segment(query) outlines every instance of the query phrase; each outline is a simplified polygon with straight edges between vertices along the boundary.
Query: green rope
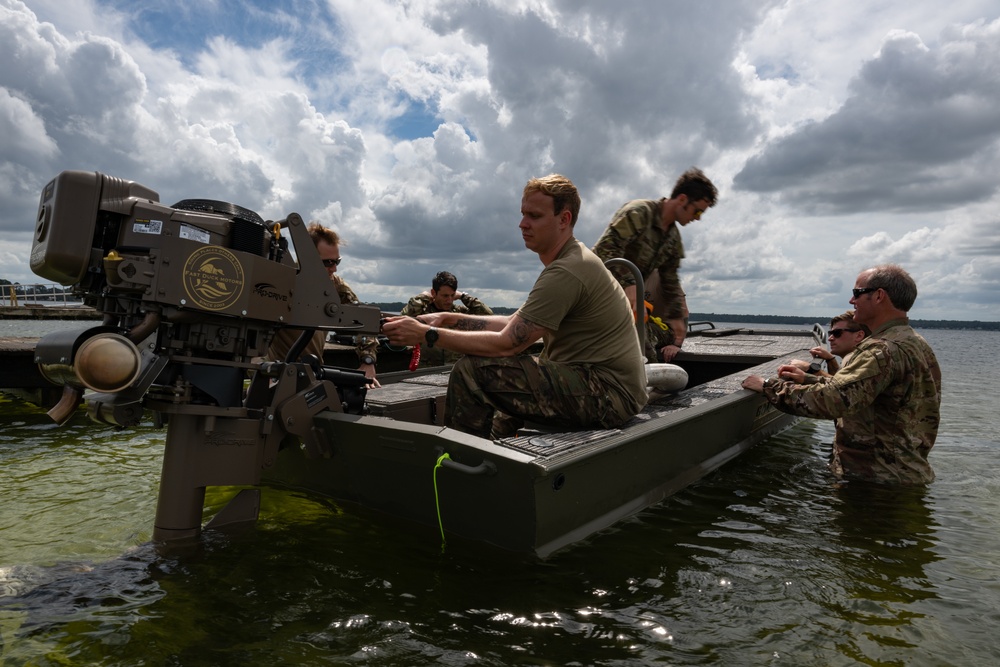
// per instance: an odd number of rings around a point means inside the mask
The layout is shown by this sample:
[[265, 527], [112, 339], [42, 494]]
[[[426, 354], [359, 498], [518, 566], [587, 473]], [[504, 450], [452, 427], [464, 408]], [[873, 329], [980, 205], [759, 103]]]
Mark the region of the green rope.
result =
[[433, 477], [435, 500], [437, 515], [442, 541], [442, 551], [444, 550], [446, 543], [445, 535], [442, 522], [436, 475], [438, 469], [442, 466], [442, 462], [446, 459], [450, 459], [450, 455], [445, 451], [437, 460], [433, 472]]

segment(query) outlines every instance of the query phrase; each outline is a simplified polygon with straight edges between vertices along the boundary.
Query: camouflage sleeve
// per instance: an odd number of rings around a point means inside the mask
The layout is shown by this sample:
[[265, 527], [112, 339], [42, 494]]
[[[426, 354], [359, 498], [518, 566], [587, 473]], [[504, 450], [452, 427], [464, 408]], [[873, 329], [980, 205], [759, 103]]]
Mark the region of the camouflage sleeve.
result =
[[411, 297], [400, 313], [402, 316], [416, 317], [424, 312], [424, 304], [419, 301], [417, 297]]
[[359, 299], [348, 284], [337, 276], [334, 276], [333, 280], [341, 302], [341, 304], [355, 304], [359, 303]]
[[[623, 207], [616, 214], [592, 250], [604, 262], [613, 258], [626, 257], [626, 248], [630, 241], [642, 233], [645, 228], [649, 223], [648, 217], [643, 209], [634, 207]], [[636, 281], [630, 270], [619, 266], [609, 268], [623, 287], [634, 285]]]
[[467, 293], [463, 293], [461, 301], [467, 308], [470, 315], [489, 316], [493, 315], [493, 311], [479, 299]]
[[810, 384], [780, 383], [773, 392], [767, 394], [769, 400], [782, 411], [801, 416], [823, 419], [835, 419], [849, 414], [860, 407], [870, 405], [892, 380], [889, 353], [884, 345], [870, 345], [864, 348], [858, 348], [849, 362], [834, 376], [809, 378], [814, 381]]
[[685, 307], [685, 294], [682, 287], [676, 269], [672, 272], [665, 272], [662, 268], [659, 272], [660, 288], [664, 303], [667, 304], [667, 309], [664, 315], [667, 319], [686, 319], [687, 315]]
[[410, 298], [407, 304], [400, 313], [405, 316], [416, 317], [426, 313], [435, 311], [430, 307], [433, 303], [433, 298], [429, 292], [425, 291]]
[[[356, 352], [359, 359], [366, 354], [370, 355], [377, 360], [378, 348], [378, 341], [377, 336], [356, 336]], [[338, 276], [334, 276], [333, 280], [340, 299], [341, 303], [346, 305], [359, 304], [359, 300], [357, 296], [346, 282]]]
[[356, 351], [359, 359], [366, 354], [377, 360], [379, 343], [376, 336], [359, 336]]
[[680, 261], [683, 257], [683, 249], [681, 244], [679, 232], [673, 227], [666, 242], [669, 246], [669, 252], [658, 268], [657, 274], [659, 278], [661, 298], [667, 309], [664, 315], [668, 319], [681, 319], [687, 317], [685, 310], [685, 296], [678, 273]]

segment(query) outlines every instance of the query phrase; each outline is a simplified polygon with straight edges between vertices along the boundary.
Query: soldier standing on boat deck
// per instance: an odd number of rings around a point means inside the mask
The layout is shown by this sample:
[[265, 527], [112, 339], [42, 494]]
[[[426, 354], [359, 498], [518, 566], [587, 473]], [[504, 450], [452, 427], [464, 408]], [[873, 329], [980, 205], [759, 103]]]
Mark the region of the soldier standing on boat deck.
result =
[[[337, 233], [315, 222], [311, 222], [307, 229], [330, 279], [334, 282], [341, 304], [359, 304], [358, 298], [349, 285], [337, 273], [337, 268], [341, 262], [340, 247], [344, 243]], [[380, 386], [376, 377], [376, 366], [378, 342], [376, 337], [361, 339], [356, 348], [359, 360], [358, 370], [364, 371], [370, 385], [376, 387]], [[283, 361], [288, 351], [298, 338], [302, 331], [298, 329], [283, 328], [278, 330], [269, 348], [267, 356], [269, 359]], [[322, 363], [327, 332], [317, 330], [302, 354], [314, 354]]]
[[[441, 271], [433, 277], [430, 292], [425, 291], [411, 298], [400, 313], [405, 316], [416, 317], [423, 314], [438, 312], [456, 312], [487, 316], [493, 315], [493, 311], [480, 300], [467, 292], [458, 292], [458, 279], [449, 271]], [[420, 367], [437, 366], [454, 363], [461, 355], [439, 347], [431, 348], [424, 346], [420, 356]]]
[[890, 264], [877, 266], [859, 273], [850, 302], [855, 306], [854, 323], [867, 325], [873, 334], [859, 343], [851, 357], [835, 375], [828, 377], [811, 376], [792, 364], [778, 368], [779, 381], [752, 375], [743, 380], [743, 388], [763, 393], [775, 407], [790, 414], [821, 419], [840, 419], [833, 447], [830, 467], [836, 475], [880, 482], [919, 484], [933, 481], [934, 473], [926, 459], [935, 442], [940, 419], [941, 371], [933, 351], [924, 339], [909, 326], [907, 314], [917, 295], [916, 283], [902, 267]]
[[[631, 309], [624, 293], [597, 257], [572, 235], [579, 212], [580, 198], [575, 186], [567, 178], [555, 174], [530, 180], [522, 191], [520, 231], [526, 247], [537, 253], [544, 266], [524, 304], [511, 316], [481, 316], [441, 312], [414, 317], [393, 317], [382, 328], [393, 344], [439, 346], [466, 355], [457, 361], [449, 377], [444, 425], [482, 437], [490, 437], [495, 412], [559, 429], [613, 428], [622, 425], [640, 410], [646, 400], [645, 374]], [[541, 337], [544, 348], [537, 357], [520, 354]], [[632, 345], [612, 344], [631, 339]]]
[[[630, 201], [619, 209], [592, 250], [604, 261], [621, 256], [636, 265], [644, 277], [647, 293], [644, 298], [653, 304], [652, 314], [670, 327], [667, 332], [651, 320], [647, 325], [645, 354], [650, 361], [670, 362], [680, 350], [687, 331], [688, 310], [678, 271], [684, 252], [680, 232], [677, 225], [684, 226], [700, 218], [705, 211], [716, 204], [718, 194], [716, 188], [700, 169], [693, 167], [679, 177], [668, 199]], [[629, 270], [616, 266], [611, 269], [625, 290], [631, 303], [635, 303], [635, 279]]]

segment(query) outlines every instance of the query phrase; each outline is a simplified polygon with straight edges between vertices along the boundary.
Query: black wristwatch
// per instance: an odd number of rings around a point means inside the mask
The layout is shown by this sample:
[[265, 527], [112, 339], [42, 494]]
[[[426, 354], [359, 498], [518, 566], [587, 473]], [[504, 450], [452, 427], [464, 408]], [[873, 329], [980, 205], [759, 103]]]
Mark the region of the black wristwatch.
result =
[[433, 348], [439, 337], [439, 333], [437, 328], [432, 327], [425, 333], [425, 340], [429, 348]]
[[368, 354], [365, 354], [360, 357], [361, 364], [371, 365], [375, 365], [376, 361], [372, 355]]

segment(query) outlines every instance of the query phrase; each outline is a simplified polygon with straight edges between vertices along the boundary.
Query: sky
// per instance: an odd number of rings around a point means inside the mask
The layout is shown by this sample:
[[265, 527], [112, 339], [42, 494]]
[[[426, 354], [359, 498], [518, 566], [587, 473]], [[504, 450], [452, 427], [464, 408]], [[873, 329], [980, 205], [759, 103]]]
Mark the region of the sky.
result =
[[283, 0], [0, 0], [0, 278], [22, 283], [41, 282], [28, 263], [39, 196], [45, 184], [65, 169], [96, 171], [141, 183], [157, 192], [165, 205], [196, 197], [231, 202], [277, 221], [292, 212], [334, 228], [343, 238], [341, 274], [364, 302], [397, 302], [423, 291], [440, 269], [456, 273], [460, 286], [493, 306], [518, 307], [543, 267], [519, 233], [521, 188], [532, 177], [561, 172], [577, 184], [584, 202], [574, 236], [591, 247], [622, 203], [668, 196], [677, 177], [690, 166], [700, 166], [719, 188], [719, 204], [681, 231], [686, 254], [680, 273], [691, 312], [830, 317], [845, 310], [857, 272], [879, 263], [899, 263], [915, 277], [919, 293], [911, 318], [1000, 321], [1000, 5], [994, 0], [879, 0], [859, 4], [817, 0], [690, 2], [670, 0]]

